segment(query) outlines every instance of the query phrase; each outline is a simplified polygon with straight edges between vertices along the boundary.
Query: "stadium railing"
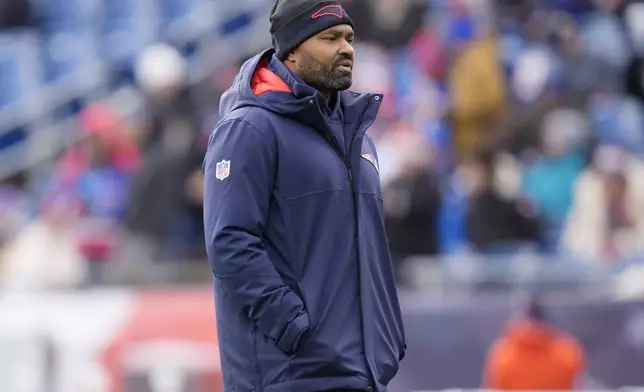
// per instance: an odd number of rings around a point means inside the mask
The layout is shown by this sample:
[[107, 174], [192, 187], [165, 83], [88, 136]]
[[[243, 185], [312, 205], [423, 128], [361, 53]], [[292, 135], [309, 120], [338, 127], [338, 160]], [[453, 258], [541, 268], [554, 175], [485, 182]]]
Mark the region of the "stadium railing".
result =
[[456, 293], [476, 294], [482, 291], [513, 291], [517, 290], [548, 291], [560, 291], [597, 294], [603, 292], [614, 292], [619, 284], [619, 277], [631, 267], [644, 265], [641, 258], [627, 259], [616, 262], [607, 262], [593, 261], [559, 255], [544, 256], [533, 253], [519, 253], [512, 255], [491, 255], [469, 254], [446, 256], [438, 258], [413, 257], [406, 260], [401, 269], [401, 278], [405, 285], [414, 291], [431, 292], [438, 295], [444, 295]]

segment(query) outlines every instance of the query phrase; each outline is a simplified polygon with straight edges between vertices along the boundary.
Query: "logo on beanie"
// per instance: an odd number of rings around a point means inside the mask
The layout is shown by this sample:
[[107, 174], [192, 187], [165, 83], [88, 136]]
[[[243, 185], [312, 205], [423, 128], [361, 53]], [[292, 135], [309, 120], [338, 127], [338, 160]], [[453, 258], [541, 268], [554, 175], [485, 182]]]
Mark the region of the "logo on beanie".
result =
[[316, 19], [325, 16], [334, 16], [340, 19], [342, 19], [344, 15], [342, 7], [339, 5], [328, 5], [323, 7], [312, 15], [311, 17], [312, 19]]

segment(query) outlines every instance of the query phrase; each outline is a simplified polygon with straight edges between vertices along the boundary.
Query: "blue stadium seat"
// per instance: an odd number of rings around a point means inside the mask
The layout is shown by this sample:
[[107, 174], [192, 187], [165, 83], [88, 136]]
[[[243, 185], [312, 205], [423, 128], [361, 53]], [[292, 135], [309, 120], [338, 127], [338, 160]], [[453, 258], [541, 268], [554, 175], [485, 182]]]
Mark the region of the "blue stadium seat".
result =
[[[77, 83], [81, 76], [90, 72], [91, 68], [99, 62], [96, 39], [94, 35], [85, 31], [80, 30], [73, 26], [66, 28], [62, 28], [55, 31], [43, 39], [43, 56], [45, 76], [47, 82], [59, 83]], [[92, 75], [96, 77], [100, 75]]]
[[[42, 24], [47, 28], [56, 28], [61, 25], [66, 26], [72, 25], [82, 29], [93, 29], [100, 16], [101, 4], [104, 0], [33, 0], [36, 7], [36, 11]], [[112, 0], [106, 1], [111, 3]]]
[[155, 42], [158, 38], [158, 27], [159, 23], [158, 12], [158, 3], [153, 0], [110, 0], [105, 3], [105, 16], [101, 28], [100, 47], [102, 51], [101, 55], [106, 60], [112, 63], [130, 63], [141, 49]]
[[161, 39], [170, 42], [181, 45], [186, 42], [193, 41], [212, 31], [218, 19], [217, 6], [214, 2], [207, 0], [159, 0], [159, 31]]
[[160, 12], [161, 19], [160, 22], [163, 30], [170, 27], [174, 22], [184, 20], [190, 17], [192, 13], [199, 10], [202, 1], [198, 0], [159, 0]]
[[234, 16], [222, 21], [218, 28], [218, 33], [223, 36], [227, 36], [241, 31], [245, 28], [249, 27], [253, 23], [254, 17], [253, 12], [242, 12]]
[[23, 142], [27, 139], [27, 133], [25, 129], [21, 128], [17, 128], [4, 133], [0, 134], [0, 152], [11, 147], [14, 147]]
[[36, 92], [41, 83], [41, 70], [39, 58], [39, 47], [37, 38], [34, 33], [27, 32], [22, 33], [6, 33], [0, 34], [0, 109], [5, 108], [17, 103], [22, 99]]
[[22, 93], [21, 92], [19, 80], [16, 76], [19, 70], [18, 62], [13, 59], [13, 58], [0, 54], [0, 108], [8, 105], [19, 100]]

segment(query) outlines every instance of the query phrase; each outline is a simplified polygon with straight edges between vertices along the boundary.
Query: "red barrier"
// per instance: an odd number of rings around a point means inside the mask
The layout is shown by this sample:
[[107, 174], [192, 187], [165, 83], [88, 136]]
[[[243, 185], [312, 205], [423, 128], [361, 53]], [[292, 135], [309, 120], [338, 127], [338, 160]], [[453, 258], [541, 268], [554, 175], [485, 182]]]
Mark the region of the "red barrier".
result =
[[194, 290], [142, 292], [136, 295], [130, 317], [103, 352], [101, 358], [110, 379], [110, 392], [128, 392], [132, 390], [157, 390], [163, 385], [174, 384], [178, 391], [201, 392], [223, 392], [216, 332], [216, 325], [212, 292], [207, 289]]

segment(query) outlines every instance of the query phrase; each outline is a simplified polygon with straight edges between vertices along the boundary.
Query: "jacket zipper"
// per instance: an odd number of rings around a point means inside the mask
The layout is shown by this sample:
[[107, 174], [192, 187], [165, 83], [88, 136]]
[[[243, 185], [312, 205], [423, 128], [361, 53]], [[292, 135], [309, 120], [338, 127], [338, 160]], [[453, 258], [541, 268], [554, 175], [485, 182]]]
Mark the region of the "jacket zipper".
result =
[[[350, 158], [350, 150], [347, 158], [336, 138], [332, 133], [329, 124], [320, 107], [316, 105], [319, 113], [324, 122], [325, 129], [324, 136], [327, 141], [332, 147], [335, 153], [338, 155], [345, 165], [351, 185], [352, 191], [354, 191], [353, 173], [352, 172]], [[351, 146], [352, 148], [352, 141]]]
[[[344, 163], [346, 168], [351, 188], [353, 204], [354, 226], [355, 254], [358, 265], [359, 272], [358, 270], [359, 287], [361, 288], [361, 284], [359, 244], [359, 222], [356, 184], [353, 178], [351, 163], [351, 155], [353, 147], [354, 138], [353, 137], [349, 144], [348, 154], [343, 153], [340, 145], [332, 132], [327, 120], [318, 104], [316, 104], [318, 111], [324, 122], [325, 129], [324, 138], [330, 143], [332, 148]], [[365, 361], [369, 372], [373, 383], [375, 383], [375, 374], [366, 356], [366, 351], [365, 353]], [[365, 322], [364, 317], [361, 318], [363, 332]], [[374, 388], [370, 386], [370, 391]], [[364, 314], [361, 310], [362, 315]]]

